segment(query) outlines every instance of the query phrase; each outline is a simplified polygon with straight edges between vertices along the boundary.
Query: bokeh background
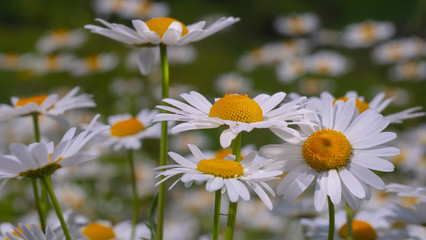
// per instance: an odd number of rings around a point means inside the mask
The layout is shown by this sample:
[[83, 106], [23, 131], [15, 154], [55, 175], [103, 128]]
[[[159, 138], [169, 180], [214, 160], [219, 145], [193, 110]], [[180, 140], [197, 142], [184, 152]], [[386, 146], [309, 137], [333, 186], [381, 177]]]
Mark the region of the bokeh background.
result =
[[[335, 97], [343, 96], [347, 91], [355, 90], [369, 102], [380, 90], [396, 98], [395, 103], [385, 110], [384, 115], [419, 105], [426, 109], [426, 67], [416, 76], [397, 80], [391, 73], [399, 62], [379, 63], [373, 59], [373, 51], [380, 43], [414, 37], [423, 41], [423, 50], [407, 59], [426, 64], [426, 0], [404, 0], [348, 1], [326, 0], [315, 1], [299, 0], [274, 0], [196, 1], [182, 0], [177, 1], [161, 1], [164, 7], [163, 13], [186, 24], [206, 19], [209, 24], [221, 16], [241, 17], [241, 21], [222, 31], [202, 41], [192, 44], [190, 49], [184, 50], [170, 66], [170, 77], [173, 97], [177, 97], [178, 93], [196, 90], [210, 99], [223, 96], [225, 89], [219, 79], [232, 72], [231, 78], [244, 79], [234, 84], [252, 97], [259, 93], [293, 92], [309, 96], [318, 96], [321, 91], [330, 91]], [[104, 119], [109, 115], [129, 112], [135, 114], [142, 108], [154, 108], [159, 102], [160, 72], [158, 64], [148, 76], [142, 76], [137, 69], [135, 59], [128, 56], [138, 50], [82, 29], [87, 24], [97, 24], [94, 19], [98, 17], [130, 26], [132, 18], [148, 19], [147, 12], [132, 16], [119, 15], [119, 5], [110, 13], [100, 11], [98, 5], [108, 1], [82, 0], [18, 0], [1, 0], [0, 8], [0, 103], [10, 103], [10, 96], [22, 97], [51, 92], [63, 93], [76, 86], [80, 86], [82, 92], [93, 94], [97, 107], [89, 111], [81, 111], [79, 116], [72, 116], [75, 123], [89, 119], [85, 114], [101, 113]], [[122, 153], [112, 153], [101, 157], [97, 165], [84, 165], [74, 170], [80, 177], [72, 177], [67, 172], [60, 179], [74, 178], [71, 185], [58, 184], [72, 199], [67, 207], [80, 211], [92, 220], [105, 219], [116, 222], [130, 216], [130, 199], [127, 185]], [[290, 80], [282, 80], [277, 72], [285, 58], [268, 61], [259, 56], [257, 65], [249, 69], [242, 67], [242, 59], [246, 56], [259, 54], [272, 44], [278, 45], [295, 39], [305, 41], [308, 46], [302, 55], [306, 57], [322, 50], [330, 50], [344, 57], [348, 63], [343, 72], [335, 75], [309, 73], [301, 74]], [[363, 48], [350, 48], [336, 40], [349, 24], [362, 22], [366, 20], [385, 21], [394, 24], [395, 33], [388, 38]], [[34, 211], [29, 185], [13, 180], [0, 192], [0, 222], [16, 222]], [[140, 173], [139, 180], [147, 189], [141, 189], [143, 208], [141, 219], [147, 219], [154, 192], [151, 168], [156, 165], [159, 149], [159, 140], [145, 140], [143, 150], [137, 153]], [[279, 17], [310, 13], [317, 16], [320, 25], [315, 31], [299, 35], [281, 34], [274, 25]], [[44, 51], [37, 47], [37, 42], [52, 31], [80, 30], [84, 37], [82, 43], [72, 49], [66, 48]], [[169, 196], [181, 200], [178, 204], [193, 203], [192, 210], [198, 214], [205, 208], [209, 211], [214, 197], [199, 192], [187, 193], [178, 187]], [[98, 54], [111, 55], [110, 66], [102, 70], [97, 67], [81, 72], [83, 67], [75, 62]], [[278, 141], [271, 133], [256, 130], [244, 135], [243, 144], [254, 144], [255, 148]], [[219, 149], [218, 130], [206, 130], [203, 136], [187, 136], [213, 151]], [[277, 229], [263, 228], [252, 230], [248, 227], [240, 226], [246, 239], [274, 239]], [[205, 214], [206, 223], [192, 219], [183, 229], [196, 232], [190, 238], [208, 233], [210, 217]], [[400, 132], [412, 129], [425, 123], [425, 117], [406, 120], [404, 124], [391, 126]], [[31, 133], [14, 135], [3, 130], [3, 136], [20, 141], [31, 142]], [[62, 63], [41, 64], [58, 57], [66, 56]], [[28, 60], [23, 68], [15, 61], [17, 56]], [[55, 132], [66, 132], [66, 127], [55, 125]], [[171, 148], [180, 149], [178, 145], [179, 140], [171, 140]], [[170, 219], [169, 229], [182, 228]], [[320, 40], [321, 33], [331, 33], [325, 42]], [[170, 218], [180, 215], [170, 206]], [[292, 221], [288, 221], [286, 227], [292, 226]], [[52, 133], [45, 136], [61, 136]], [[160, 3], [152, 0], [151, 5]], [[295, 234], [294, 240], [301, 235]], [[31, 130], [31, 125], [25, 128]]]

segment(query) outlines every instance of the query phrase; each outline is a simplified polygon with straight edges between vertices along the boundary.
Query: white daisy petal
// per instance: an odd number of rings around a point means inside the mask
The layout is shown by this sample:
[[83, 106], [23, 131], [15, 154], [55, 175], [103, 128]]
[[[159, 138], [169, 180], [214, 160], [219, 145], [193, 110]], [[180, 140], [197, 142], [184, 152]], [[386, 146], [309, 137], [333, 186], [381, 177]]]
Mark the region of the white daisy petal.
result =
[[353, 175], [352, 173], [345, 168], [343, 168], [338, 171], [340, 178], [345, 186], [348, 188], [353, 195], [359, 198], [364, 198], [365, 196], [365, 192], [363, 188], [359, 182]]
[[327, 178], [324, 173], [320, 173], [317, 178], [316, 183], [314, 197], [314, 205], [317, 211], [319, 211], [323, 209], [325, 205], [327, 197], [327, 187], [328, 183], [327, 182]]
[[359, 179], [364, 182], [373, 187], [380, 190], [384, 189], [385, 185], [381, 178], [379, 177], [374, 173], [368, 169], [354, 164], [350, 166], [350, 168], [351, 172]]
[[328, 195], [329, 195], [331, 200], [334, 204], [338, 204], [340, 202], [341, 196], [341, 184], [339, 176], [336, 170], [335, 169], [331, 169], [333, 170], [328, 171]]
[[394, 171], [394, 166], [392, 163], [385, 159], [373, 156], [354, 156], [351, 160], [353, 163], [363, 167], [375, 170], [386, 172], [390, 172]]
[[234, 185], [227, 179], [225, 179], [224, 182], [226, 186], [228, 195], [231, 202], [237, 202], [239, 198], [239, 195], [237, 189], [235, 189]]

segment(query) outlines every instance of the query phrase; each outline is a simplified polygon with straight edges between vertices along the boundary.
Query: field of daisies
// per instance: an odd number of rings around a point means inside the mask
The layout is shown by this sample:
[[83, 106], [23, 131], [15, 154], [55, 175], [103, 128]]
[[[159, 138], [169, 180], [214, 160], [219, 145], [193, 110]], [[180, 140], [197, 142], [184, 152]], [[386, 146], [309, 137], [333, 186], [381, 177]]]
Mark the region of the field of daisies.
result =
[[377, 240], [426, 239], [426, 0], [406, 0], [403, 6], [393, 1], [320, 2], [306, 1], [205, 1], [97, 0], [53, 1], [0, 1], [0, 219], [0, 240], [239, 240], [324, 239]]

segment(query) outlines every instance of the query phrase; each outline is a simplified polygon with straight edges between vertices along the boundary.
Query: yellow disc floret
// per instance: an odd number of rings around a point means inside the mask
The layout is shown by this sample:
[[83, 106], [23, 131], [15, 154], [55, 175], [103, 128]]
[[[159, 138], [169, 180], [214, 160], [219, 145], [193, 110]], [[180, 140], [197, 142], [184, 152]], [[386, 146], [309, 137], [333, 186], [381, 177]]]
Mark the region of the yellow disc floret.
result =
[[[352, 223], [353, 239], [356, 240], [375, 240], [377, 235], [376, 232], [370, 224], [366, 222], [358, 220], [353, 220]], [[338, 233], [340, 238], [346, 239], [347, 237], [347, 225], [345, 224], [339, 229]]]
[[223, 120], [228, 120], [248, 123], [259, 122], [263, 120], [263, 112], [257, 102], [250, 98], [246, 95], [234, 94], [226, 94], [224, 97], [215, 102], [211, 108], [209, 113], [209, 117], [215, 117], [219, 118]]
[[98, 223], [91, 223], [83, 228], [81, 232], [88, 240], [110, 240], [115, 239], [115, 235], [112, 228]]
[[182, 32], [181, 37], [185, 35], [189, 32], [185, 25], [179, 21], [169, 17], [160, 17], [158, 18], [153, 18], [145, 22], [147, 26], [148, 26], [150, 30], [155, 32], [162, 38], [164, 34], [168, 29], [171, 23], [172, 24], [174, 22], [178, 22], [181, 24], [182, 28]]
[[115, 123], [111, 128], [111, 134], [112, 136], [121, 137], [132, 135], [133, 135], [141, 131], [145, 128], [143, 124], [136, 118], [135, 119], [134, 117], [129, 119]]
[[[356, 98], [355, 99], [356, 103], [356, 107], [358, 108], [359, 115], [360, 114], [366, 110], [369, 109], [369, 105], [365, 102]], [[347, 97], [342, 97], [335, 99], [333, 103], [333, 106], [335, 102], [339, 100], [343, 100], [345, 103], [349, 98]]]
[[204, 173], [213, 175], [217, 177], [228, 178], [234, 178], [240, 176], [244, 174], [244, 169], [240, 163], [231, 160], [217, 159], [204, 159], [206, 160], [201, 160], [197, 165], [197, 170]]
[[337, 169], [346, 165], [348, 160], [351, 153], [351, 146], [349, 142], [344, 135], [340, 132], [334, 130], [326, 129], [322, 129], [310, 135], [303, 145], [302, 150], [303, 156], [305, 160], [310, 166], [318, 171], [324, 171], [332, 169]]
[[37, 95], [39, 96], [34, 96], [25, 98], [21, 98], [16, 102], [15, 107], [25, 106], [26, 104], [34, 102], [35, 103], [39, 105], [39, 106], [46, 100], [47, 96], [48, 95]]

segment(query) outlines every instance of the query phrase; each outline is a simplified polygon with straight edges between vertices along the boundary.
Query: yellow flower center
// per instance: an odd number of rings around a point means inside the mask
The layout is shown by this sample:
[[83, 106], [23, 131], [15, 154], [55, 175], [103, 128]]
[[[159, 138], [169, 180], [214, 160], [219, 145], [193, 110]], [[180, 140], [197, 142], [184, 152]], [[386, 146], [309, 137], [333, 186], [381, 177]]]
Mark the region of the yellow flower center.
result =
[[231, 161], [233, 160], [215, 159], [206, 159], [200, 161], [197, 166], [197, 170], [204, 173], [214, 175], [215, 177], [230, 178], [234, 178], [240, 176], [244, 174], [244, 170], [242, 166], [239, 162]]
[[129, 119], [115, 123], [111, 128], [111, 134], [112, 136], [121, 137], [132, 135], [137, 133], [141, 131], [145, 128], [144, 125], [136, 118], [134, 117]]
[[44, 60], [46, 67], [49, 70], [55, 70], [59, 68], [60, 66], [60, 59], [59, 57], [55, 55], [50, 55], [52, 56], [47, 56]]
[[263, 112], [257, 102], [250, 98], [246, 95], [232, 94], [226, 94], [224, 97], [215, 102], [211, 108], [209, 113], [209, 117], [215, 117], [219, 118], [223, 120], [228, 120], [240, 122], [250, 123], [255, 122], [259, 122], [263, 120]]
[[3, 65], [4, 63], [6, 67], [10, 67], [12, 68], [17, 66], [19, 61], [19, 55], [15, 53], [6, 53], [5, 55], [4, 53]]
[[344, 135], [340, 132], [334, 130], [328, 129], [322, 129], [310, 135], [303, 145], [302, 150], [303, 156], [305, 160], [310, 166], [318, 171], [318, 172], [333, 169], [337, 169], [343, 166], [345, 166], [348, 160], [351, 153], [351, 146], [349, 142]]
[[304, 29], [304, 22], [302, 18], [298, 16], [294, 16], [289, 19], [291, 31], [297, 34], [303, 33]]
[[[354, 240], [375, 240], [377, 235], [376, 232], [370, 224], [366, 222], [358, 220], [353, 220], [352, 223], [353, 236]], [[341, 238], [346, 239], [347, 237], [347, 227], [345, 223], [340, 229], [338, 233]]]
[[61, 28], [59, 29], [55, 29], [52, 34], [53, 41], [58, 44], [61, 44], [65, 42], [68, 38], [70, 34], [70, 33], [67, 29]]
[[363, 35], [365, 40], [367, 41], [371, 41], [375, 39], [376, 37], [377, 26], [375, 24], [371, 23], [364, 23], [361, 27], [361, 31]]
[[15, 107], [18, 107], [27, 105], [29, 103], [35, 103], [39, 105], [39, 106], [45, 101], [48, 96], [46, 95], [37, 95], [39, 96], [34, 96], [25, 98], [21, 98], [16, 102]]
[[86, 62], [88, 66], [89, 69], [92, 70], [98, 70], [99, 68], [99, 57], [97, 55], [94, 55], [86, 57]]
[[[216, 154], [215, 159], [223, 159], [230, 154], [232, 154], [232, 149], [221, 149], [217, 151]], [[242, 154], [241, 156], [241, 160], [242, 160], [244, 156]]]
[[[360, 114], [366, 110], [369, 109], [369, 105], [365, 102], [356, 98], [355, 99], [356, 103], [356, 107], [358, 108], [359, 115]], [[333, 101], [333, 106], [335, 102], [339, 100], [343, 100], [345, 103], [349, 98], [347, 97], [342, 97], [338, 98]]]
[[91, 223], [83, 228], [81, 232], [88, 240], [110, 240], [115, 238], [115, 235], [112, 228], [98, 223]]
[[157, 18], [153, 18], [145, 22], [149, 28], [150, 30], [155, 32], [162, 38], [164, 34], [168, 29], [171, 23], [172, 24], [174, 22], [178, 22], [181, 24], [182, 28], [182, 32], [181, 37], [185, 35], [189, 32], [185, 25], [179, 21], [169, 17], [161, 17]]

